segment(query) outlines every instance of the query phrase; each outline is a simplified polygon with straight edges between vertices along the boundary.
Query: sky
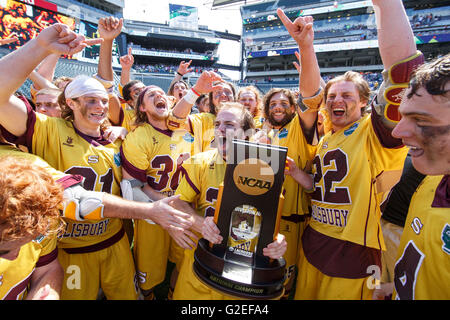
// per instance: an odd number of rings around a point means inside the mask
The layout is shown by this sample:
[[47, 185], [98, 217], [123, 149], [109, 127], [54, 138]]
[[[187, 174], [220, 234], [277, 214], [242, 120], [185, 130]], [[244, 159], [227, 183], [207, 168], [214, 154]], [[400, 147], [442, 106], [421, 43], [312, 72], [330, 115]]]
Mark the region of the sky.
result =
[[[198, 8], [199, 25], [206, 25], [210, 30], [225, 31], [235, 34], [242, 35], [242, 23], [239, 5], [236, 5], [222, 9], [212, 9], [212, 0], [125, 0], [124, 18], [128, 19], [161, 23], [169, 22], [169, 3], [189, 6]], [[238, 42], [229, 40], [221, 39], [218, 52], [219, 54], [219, 62], [224, 64], [235, 65], [239, 65], [241, 57], [241, 48]], [[239, 80], [239, 72], [220, 70], [235, 80]]]

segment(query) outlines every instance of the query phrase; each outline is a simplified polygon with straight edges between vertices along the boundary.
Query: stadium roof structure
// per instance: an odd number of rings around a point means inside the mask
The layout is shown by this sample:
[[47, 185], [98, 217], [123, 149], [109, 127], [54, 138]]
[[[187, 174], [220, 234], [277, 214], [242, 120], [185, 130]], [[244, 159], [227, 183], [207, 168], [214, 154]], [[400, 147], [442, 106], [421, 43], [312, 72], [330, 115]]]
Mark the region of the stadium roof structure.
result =
[[212, 8], [215, 9], [219, 8], [220, 7], [236, 4], [241, 3], [243, 3], [243, 5], [250, 4], [252, 4], [256, 2], [265, 2], [262, 0], [213, 0], [212, 3]]
[[212, 6], [213, 8], [216, 7], [230, 4], [238, 2], [243, 2], [246, 0], [214, 0]]

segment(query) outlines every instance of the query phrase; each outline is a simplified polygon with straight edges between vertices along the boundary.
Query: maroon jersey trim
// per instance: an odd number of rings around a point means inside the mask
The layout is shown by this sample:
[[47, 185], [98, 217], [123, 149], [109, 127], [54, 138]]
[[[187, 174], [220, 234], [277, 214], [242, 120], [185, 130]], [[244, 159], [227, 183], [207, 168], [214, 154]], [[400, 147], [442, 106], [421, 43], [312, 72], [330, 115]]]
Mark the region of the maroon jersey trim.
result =
[[83, 181], [84, 178], [80, 175], [67, 175], [57, 180], [56, 182], [60, 184], [65, 189], [66, 189], [72, 186], [79, 184]]
[[399, 148], [403, 147], [403, 144], [401, 139], [394, 138], [392, 135], [392, 130], [385, 127], [381, 120], [381, 117], [373, 110], [372, 109], [371, 116], [371, 120], [373, 128], [377, 137], [381, 144], [384, 148]]
[[56, 259], [58, 255], [58, 250], [56, 247], [53, 251], [46, 255], [40, 257], [37, 262], [36, 264], [36, 268], [41, 267], [47, 265]]
[[450, 175], [445, 175], [437, 187], [434, 199], [432, 203], [432, 207], [437, 208], [450, 208]]
[[74, 254], [89, 253], [99, 251], [101, 250], [109, 247], [121, 240], [125, 233], [124, 229], [122, 227], [116, 234], [109, 238], [101, 242], [88, 246], [76, 248], [63, 248], [64, 251], [70, 254]]
[[372, 265], [377, 265], [381, 269], [381, 250], [359, 245], [355, 243], [334, 238], [325, 235], [308, 226], [303, 233], [302, 240], [303, 249], [305, 256], [309, 263], [326, 275], [332, 277], [337, 277], [353, 279], [359, 279], [369, 277], [368, 267]]
[[158, 128], [149, 123], [148, 123], [152, 128], [161, 133], [169, 137], [172, 137], [173, 131], [172, 131], [168, 129], [164, 129], [166, 130]]
[[186, 179], [186, 180], [193, 190], [198, 194], [200, 193], [199, 189], [197, 188], [190, 178], [185, 168], [184, 167], [180, 167], [180, 169], [183, 175]]
[[123, 147], [121, 145], [120, 149], [120, 153], [122, 165], [123, 169], [124, 169], [132, 176], [140, 181], [145, 183], [147, 182], [147, 178], [146, 171], [141, 169], [137, 168], [128, 161], [125, 156], [123, 151]]
[[104, 138], [103, 137], [103, 133], [102, 131], [100, 137], [93, 137], [83, 133], [76, 128], [73, 123], [71, 123], [73, 127], [73, 128], [77, 134], [89, 143], [94, 146], [97, 147], [102, 145], [105, 146], [112, 143], [111, 141]]

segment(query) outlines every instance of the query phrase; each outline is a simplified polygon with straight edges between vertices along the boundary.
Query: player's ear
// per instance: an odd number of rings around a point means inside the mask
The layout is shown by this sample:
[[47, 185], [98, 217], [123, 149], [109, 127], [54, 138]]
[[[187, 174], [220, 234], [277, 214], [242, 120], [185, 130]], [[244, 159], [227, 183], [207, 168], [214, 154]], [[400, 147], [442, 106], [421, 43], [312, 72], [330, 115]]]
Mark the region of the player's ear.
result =
[[66, 98], [66, 103], [73, 111], [76, 107], [76, 105], [74, 100], [69, 98]]
[[139, 106], [138, 108], [140, 112], [141, 112], [145, 113], [146, 111], [146, 107], [144, 102], [142, 102]]

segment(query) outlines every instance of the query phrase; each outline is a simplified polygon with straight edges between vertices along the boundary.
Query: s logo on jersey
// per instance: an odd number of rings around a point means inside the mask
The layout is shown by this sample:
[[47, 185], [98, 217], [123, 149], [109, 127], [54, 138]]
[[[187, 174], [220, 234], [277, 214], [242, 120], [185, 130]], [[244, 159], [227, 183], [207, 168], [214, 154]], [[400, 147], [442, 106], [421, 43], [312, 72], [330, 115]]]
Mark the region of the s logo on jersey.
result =
[[92, 156], [88, 156], [88, 158], [87, 162], [91, 164], [95, 164], [99, 162], [99, 156], [97, 155], [90, 155]]
[[443, 229], [441, 236], [441, 240], [443, 241], [443, 245], [442, 248], [445, 253], [450, 254], [450, 225], [448, 224], [446, 224]]

